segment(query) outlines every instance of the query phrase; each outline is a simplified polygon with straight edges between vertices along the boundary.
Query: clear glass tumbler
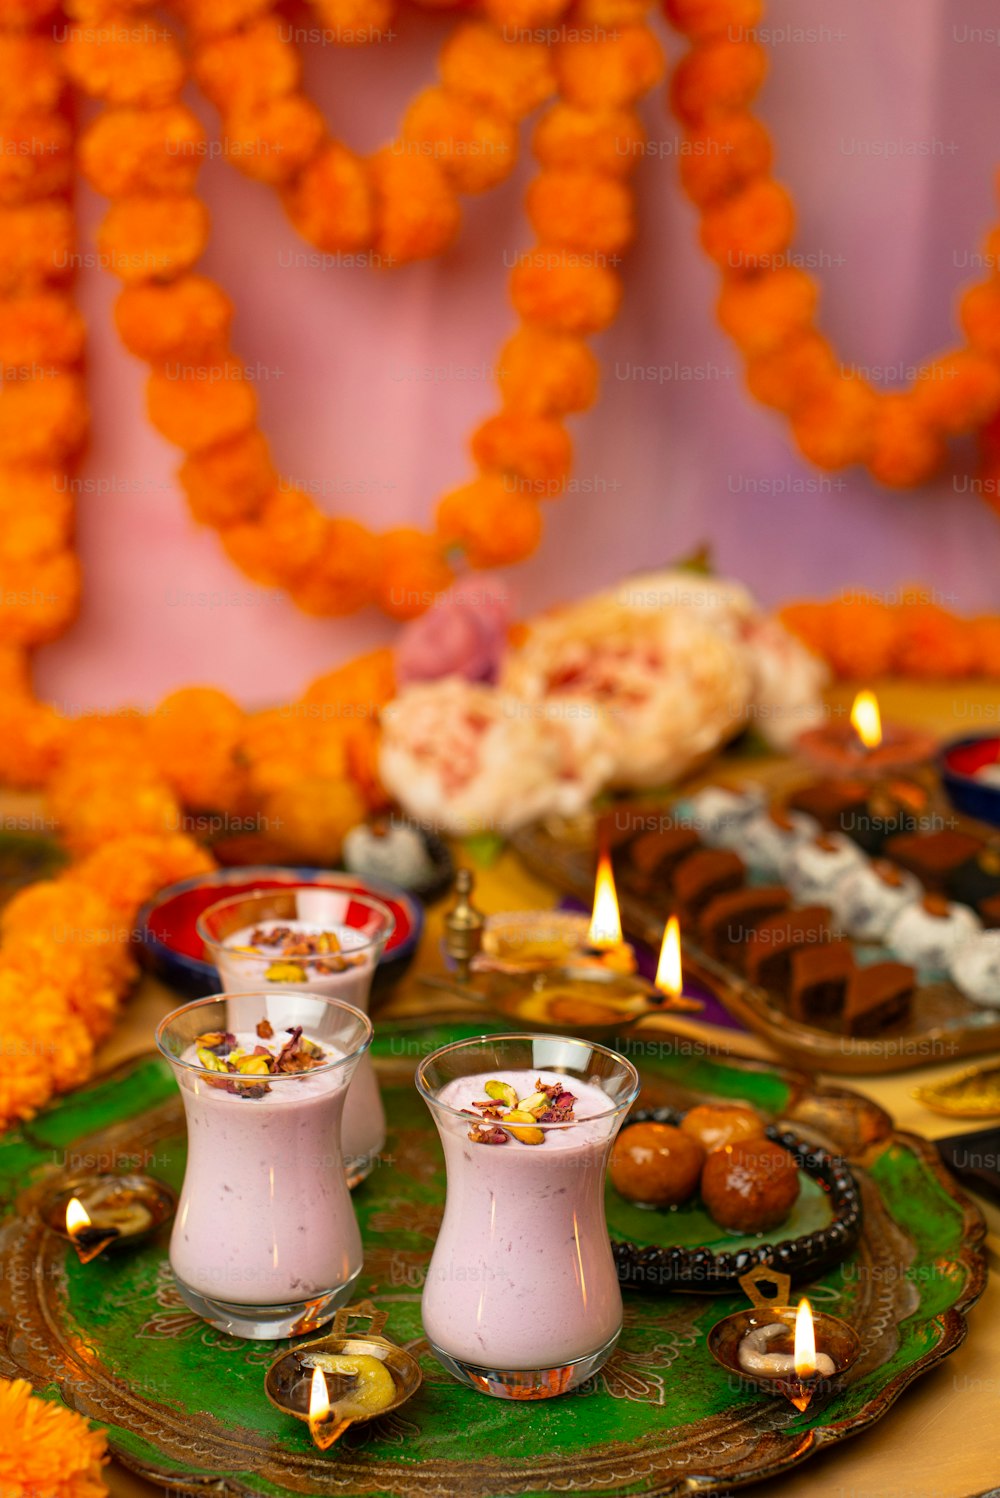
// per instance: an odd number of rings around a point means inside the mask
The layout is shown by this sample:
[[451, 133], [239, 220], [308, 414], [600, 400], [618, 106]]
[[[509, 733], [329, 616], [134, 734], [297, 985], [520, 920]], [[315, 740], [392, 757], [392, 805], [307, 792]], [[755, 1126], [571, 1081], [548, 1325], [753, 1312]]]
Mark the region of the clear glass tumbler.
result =
[[[396, 923], [391, 910], [377, 898], [307, 884], [276, 890], [253, 891], [224, 899], [209, 907], [198, 919], [197, 930], [227, 992], [252, 989], [296, 990], [336, 997], [366, 1013], [374, 971]], [[357, 1066], [345, 1108], [342, 1133], [345, 1167], [350, 1188], [355, 1186], [372, 1171], [385, 1145], [386, 1120], [371, 1056], [365, 1054]], [[332, 933], [337, 937], [341, 953], [281, 957], [276, 949], [254, 953], [251, 938], [261, 929], [287, 928], [293, 937]], [[339, 959], [348, 963], [337, 971]]]
[[[606, 1047], [567, 1037], [514, 1033], [459, 1042], [435, 1051], [419, 1065], [415, 1083], [431, 1112], [443, 1144], [447, 1173], [446, 1209], [423, 1289], [422, 1319], [431, 1350], [453, 1377], [489, 1395], [524, 1399], [550, 1397], [574, 1389], [600, 1367], [612, 1352], [622, 1325], [622, 1299], [605, 1219], [604, 1182], [611, 1145], [640, 1085], [636, 1070], [626, 1059]], [[574, 1096], [573, 1123], [539, 1122], [531, 1129], [500, 1128], [504, 1144], [474, 1140], [482, 1122], [465, 1111], [486, 1098], [487, 1081], [507, 1083], [524, 1102], [539, 1083], [561, 1087]]]
[[[170, 1261], [181, 1297], [212, 1326], [238, 1337], [270, 1339], [309, 1332], [325, 1323], [349, 1298], [363, 1261], [360, 1234], [342, 1165], [340, 1129], [349, 1083], [373, 1036], [369, 1018], [342, 1001], [322, 995], [270, 990], [208, 997], [173, 1011], [158, 1026], [157, 1045], [171, 1064], [182, 1095], [188, 1130], [188, 1154], [183, 1186], [171, 1238]], [[196, 1040], [212, 1032], [234, 1035], [247, 1052], [260, 1042], [257, 1025], [265, 1019], [274, 1033], [267, 1049], [275, 1050], [295, 1026], [330, 1055], [330, 1060], [308, 1071], [249, 1078], [229, 1091], [227, 1078], [198, 1060]]]

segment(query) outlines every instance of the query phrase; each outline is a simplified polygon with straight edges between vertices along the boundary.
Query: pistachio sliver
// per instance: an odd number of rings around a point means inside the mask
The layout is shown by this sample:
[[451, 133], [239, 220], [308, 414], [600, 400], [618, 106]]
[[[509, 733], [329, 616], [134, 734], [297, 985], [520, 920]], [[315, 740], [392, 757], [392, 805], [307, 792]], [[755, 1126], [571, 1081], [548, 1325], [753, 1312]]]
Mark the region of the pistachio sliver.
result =
[[486, 1082], [484, 1091], [489, 1098], [502, 1103], [511, 1109], [515, 1109], [519, 1106], [517, 1093], [511, 1085], [498, 1080], [491, 1080]]
[[550, 1100], [547, 1094], [543, 1092], [537, 1092], [516, 1104], [519, 1111], [534, 1114], [546, 1111], [550, 1105]]
[[300, 982], [305, 980], [306, 976], [305, 970], [300, 964], [287, 961], [273, 962], [266, 970], [265, 977], [270, 982]]
[[227, 1073], [228, 1069], [225, 1062], [212, 1051], [207, 1049], [203, 1046], [197, 1044], [196, 1053], [199, 1064], [205, 1069], [215, 1072]]
[[[509, 1131], [519, 1141], [528, 1145], [538, 1145], [543, 1143], [545, 1138], [544, 1131], [538, 1128], [515, 1128], [511, 1127]], [[507, 1114], [502, 1121], [504, 1128], [516, 1123], [532, 1124], [536, 1122], [534, 1115], [519, 1109], [514, 1109]]]

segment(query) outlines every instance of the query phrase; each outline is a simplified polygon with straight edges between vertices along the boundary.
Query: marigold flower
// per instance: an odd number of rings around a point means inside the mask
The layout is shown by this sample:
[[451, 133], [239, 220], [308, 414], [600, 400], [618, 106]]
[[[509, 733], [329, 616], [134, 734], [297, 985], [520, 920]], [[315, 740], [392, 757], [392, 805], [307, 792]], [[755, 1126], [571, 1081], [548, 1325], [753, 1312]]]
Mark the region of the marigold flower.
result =
[[377, 600], [382, 610], [394, 618], [409, 619], [419, 616], [447, 589], [454, 575], [445, 558], [440, 541], [415, 528], [401, 527], [386, 532], [381, 536], [380, 559], [377, 582]]
[[5, 562], [28, 564], [64, 549], [71, 541], [74, 507], [72, 497], [65, 485], [65, 476], [57, 469], [35, 464], [0, 466], [0, 554]]
[[275, 488], [262, 502], [256, 520], [225, 526], [221, 533], [226, 551], [253, 580], [264, 586], [285, 587], [306, 568], [317, 566], [323, 549], [328, 544], [330, 522], [307, 495], [295, 488]]
[[567, 102], [586, 108], [617, 109], [632, 103], [653, 87], [662, 77], [665, 64], [662, 48], [653, 33], [644, 26], [624, 26], [601, 40], [564, 40], [555, 49], [555, 69], [561, 93]]
[[72, 179], [72, 134], [68, 121], [57, 112], [3, 119], [0, 123], [0, 205], [11, 206], [60, 193], [68, 188]]
[[313, 6], [325, 31], [333, 32], [333, 38], [338, 45], [357, 46], [379, 42], [390, 31], [396, 7], [393, 0], [313, 0]]
[[192, 192], [204, 157], [205, 129], [191, 110], [178, 102], [154, 109], [120, 108], [105, 110], [82, 135], [79, 147], [80, 171], [95, 190], [108, 198]]
[[792, 414], [793, 433], [797, 444], [809, 461], [822, 468], [834, 470], [867, 461], [873, 450], [878, 399], [871, 387], [859, 378], [850, 377], [837, 380], [823, 393], [797, 406]]
[[829, 604], [824, 654], [835, 671], [842, 678], [870, 681], [892, 671], [898, 632], [897, 618], [894, 611], [878, 603], [854, 600]]
[[[180, 880], [210, 872], [217, 866], [210, 854], [187, 834], [175, 833], [168, 836], [139, 834], [119, 836], [95, 850], [75, 865], [69, 877], [97, 893], [118, 917], [128, 922], [143, 904], [161, 889]], [[207, 746], [208, 736], [202, 734], [202, 743]]]
[[239, 435], [254, 425], [257, 407], [256, 395], [243, 366], [232, 358], [224, 362], [205, 365], [169, 365], [154, 370], [147, 382], [147, 412], [152, 423], [162, 435], [186, 452], [198, 452]]
[[584, 170], [576, 171], [544, 171], [530, 184], [527, 194], [528, 216], [542, 244], [563, 244], [572, 249], [597, 252], [609, 256], [623, 251], [634, 237], [635, 227], [633, 194], [630, 188], [612, 178]]
[[592, 351], [578, 338], [533, 327], [522, 327], [504, 344], [499, 357], [498, 381], [507, 407], [527, 415], [558, 416], [587, 409], [596, 400], [599, 378], [599, 364]]
[[512, 301], [519, 315], [527, 321], [539, 324], [554, 331], [572, 334], [591, 334], [608, 326], [613, 320], [620, 304], [622, 290], [620, 278], [605, 266], [597, 263], [580, 263], [584, 257], [542, 247], [525, 254], [511, 273], [510, 281]]
[[668, 19], [674, 27], [697, 42], [716, 37], [729, 36], [738, 28], [742, 30], [755, 27], [761, 18], [763, 7], [762, 0], [664, 0], [664, 8]]
[[258, 429], [251, 429], [230, 440], [188, 457], [178, 473], [194, 518], [204, 524], [218, 526], [252, 518], [278, 482], [278, 476], [271, 461], [266, 441]]
[[574, 22], [590, 27], [602, 27], [610, 29], [642, 23], [653, 6], [653, 0], [577, 0], [573, 9]]
[[786, 251], [794, 232], [794, 209], [790, 196], [780, 184], [767, 177], [753, 182], [741, 191], [713, 206], [703, 215], [700, 236], [704, 251], [725, 271], [748, 274], [773, 266], [776, 257]]
[[148, 740], [155, 765], [178, 799], [188, 806], [203, 810], [226, 809], [232, 805], [239, 778], [234, 757], [242, 734], [244, 715], [239, 706], [224, 692], [209, 687], [192, 687], [175, 691], [164, 698], [150, 719]]
[[973, 285], [965, 289], [961, 297], [959, 307], [961, 325], [970, 344], [977, 350], [990, 356], [994, 359], [1000, 358], [1000, 288], [995, 279]]
[[40, 378], [12, 382], [4, 389], [0, 404], [0, 463], [58, 462], [79, 449], [86, 433], [88, 413], [81, 380], [76, 376], [62, 371]]
[[63, 281], [71, 270], [74, 240], [72, 212], [64, 201], [44, 201], [0, 210], [0, 294], [38, 290], [45, 281]]
[[173, 38], [161, 29], [144, 26], [139, 28], [118, 25], [107, 29], [78, 26], [69, 27], [61, 51], [67, 73], [82, 90], [111, 104], [150, 107], [168, 104], [176, 98], [185, 81], [185, 66], [182, 53]]
[[[66, 874], [56, 879], [40, 880], [17, 891], [5, 905], [0, 920], [4, 951], [20, 940], [37, 937], [51, 947], [67, 947], [74, 927], [104, 938], [111, 938], [109, 929], [115, 922], [111, 905], [94, 890], [74, 880]], [[116, 954], [111, 964], [121, 971]]]
[[48, 112], [55, 108], [63, 91], [64, 82], [60, 62], [60, 53], [52, 39], [21, 32], [0, 30], [0, 76], [4, 81], [4, 114], [12, 117], [38, 112]]
[[59, 5], [60, 0], [6, 0], [3, 18], [4, 26], [11, 29], [22, 27], [32, 28], [49, 18]]
[[769, 353], [752, 358], [747, 364], [747, 383], [754, 397], [761, 402], [787, 412], [824, 393], [839, 379], [839, 371], [836, 359], [827, 340], [814, 331], [805, 331]]
[[23, 649], [15, 645], [0, 644], [0, 692], [13, 697], [29, 698], [31, 693], [31, 673], [28, 653]]
[[124, 198], [112, 204], [99, 227], [97, 236], [100, 252], [110, 270], [126, 282], [169, 279], [189, 269], [203, 253], [208, 238], [209, 216], [206, 207], [198, 198], [188, 195], [172, 195], [168, 197], [141, 196]]
[[121, 12], [130, 13], [150, 9], [157, 4], [159, 0], [68, 0], [64, 7], [68, 15], [85, 22], [104, 21], [121, 16]]
[[975, 670], [977, 674], [988, 677], [1000, 678], [1000, 616], [982, 616], [971, 620], [968, 625], [975, 661]]
[[880, 399], [876, 415], [873, 447], [868, 459], [869, 470], [879, 483], [892, 488], [916, 487], [928, 481], [942, 465], [948, 453], [944, 441], [921, 417], [911, 394], [887, 394]]
[[975, 640], [964, 622], [937, 605], [921, 603], [901, 606], [897, 611], [898, 630], [893, 662], [894, 670], [904, 676], [931, 679], [936, 678], [948, 680], [969, 675], [975, 669], [976, 657]]
[[326, 133], [323, 117], [315, 105], [299, 94], [267, 98], [235, 106], [226, 114], [224, 124], [227, 159], [248, 177], [273, 184], [285, 183], [303, 168], [317, 153]]
[[223, 113], [268, 98], [286, 94], [297, 88], [301, 78], [301, 63], [297, 49], [283, 38], [277, 20], [266, 16], [242, 30], [210, 40], [196, 49], [192, 62], [195, 80], [212, 103]]
[[346, 519], [330, 519], [326, 525], [326, 539], [322, 552], [306, 571], [296, 576], [290, 589], [294, 601], [306, 613], [321, 615], [339, 615], [353, 613], [373, 601], [376, 591], [380, 557], [379, 539], [357, 522]]
[[736, 112], [713, 119], [710, 125], [689, 127], [684, 141], [684, 151], [679, 158], [679, 171], [682, 185], [689, 198], [702, 208], [743, 188], [755, 178], [767, 176], [771, 169], [773, 153], [770, 135], [760, 121], [748, 114]]
[[766, 50], [754, 41], [721, 40], [696, 47], [683, 58], [675, 70], [671, 84], [671, 104], [678, 117], [688, 124], [701, 125], [723, 115], [746, 109], [762, 86], [767, 70]]
[[35, 789], [44, 786], [60, 761], [68, 739], [67, 722], [51, 706], [36, 703], [31, 699], [8, 695], [0, 699], [0, 777], [5, 785], [26, 789]]
[[402, 141], [434, 158], [458, 192], [470, 194], [486, 191], [505, 179], [515, 167], [518, 151], [517, 134], [509, 120], [439, 87], [424, 89], [413, 101], [403, 118]]
[[516, 476], [526, 491], [540, 498], [555, 496], [561, 493], [572, 464], [572, 443], [564, 427], [557, 421], [548, 417], [528, 415], [521, 412], [505, 411], [486, 420], [474, 432], [471, 443], [473, 457], [480, 468]]
[[539, 43], [508, 42], [489, 24], [467, 23], [458, 27], [442, 49], [439, 64], [440, 76], [446, 88], [458, 96], [495, 112], [509, 120], [519, 120], [551, 96], [556, 87], [548, 47]]
[[80, 762], [75, 753], [60, 766], [49, 786], [49, 805], [62, 830], [62, 837], [75, 855], [86, 854], [104, 845], [110, 838], [138, 834], [166, 835], [175, 832], [181, 821], [180, 807], [164, 782], [147, 766], [119, 759], [109, 760], [96, 767]]
[[344, 147], [331, 140], [313, 159], [282, 195], [286, 211], [299, 234], [325, 252], [358, 252], [371, 246], [374, 230], [374, 204], [371, 184], [364, 162]]
[[246, 761], [254, 791], [265, 798], [303, 778], [314, 777], [337, 779], [346, 776], [346, 755], [344, 723], [325, 715], [317, 704], [291, 704], [281, 708], [252, 715], [246, 721], [241, 746], [241, 757]]
[[818, 286], [814, 279], [798, 268], [789, 266], [752, 278], [739, 277], [724, 281], [717, 307], [720, 324], [748, 357], [772, 352], [791, 337], [807, 330], [813, 322], [818, 302]]
[[391, 799], [381, 781], [379, 770], [379, 760], [381, 741], [380, 725], [374, 721], [363, 720], [351, 724], [346, 736], [347, 772], [363, 798], [369, 811], [385, 811], [391, 806]]
[[[327, 717], [332, 719], [338, 710], [352, 709], [344, 715], [352, 720], [376, 718], [378, 709], [394, 697], [396, 689], [393, 649], [381, 647], [355, 657], [347, 663], [312, 680], [300, 699], [303, 704], [322, 705], [330, 710]], [[403, 530], [397, 533], [389, 532], [388, 536], [410, 534]]]
[[169, 283], [142, 283], [126, 286], [117, 298], [114, 313], [117, 330], [126, 348], [138, 357], [152, 364], [186, 360], [218, 362], [225, 355], [233, 313], [233, 305], [216, 281], [193, 274], [186, 274]]
[[485, 474], [445, 495], [436, 508], [436, 529], [445, 542], [462, 546], [472, 567], [483, 568], [513, 564], [532, 554], [541, 539], [542, 520], [536, 499], [497, 475]]
[[827, 638], [828, 605], [822, 602], [812, 600], [789, 603], [778, 610], [778, 619], [785, 628], [799, 639], [813, 654], [825, 658], [827, 651]]
[[316, 776], [292, 781], [269, 797], [264, 803], [264, 813], [270, 824], [277, 828], [281, 843], [293, 857], [307, 863], [336, 861], [339, 857], [342, 840], [346, 833], [366, 817], [367, 807], [357, 787], [347, 777], [336, 779]]
[[201, 0], [174, 0], [177, 11], [183, 18], [191, 34], [199, 37], [216, 35], [230, 32], [258, 18], [262, 12], [272, 9], [274, 0], [213, 0], [207, 5]]
[[85, 339], [85, 325], [82, 317], [68, 296], [56, 291], [40, 291], [0, 303], [0, 366], [73, 364], [81, 358]]
[[369, 159], [369, 169], [376, 202], [376, 229], [373, 246], [389, 265], [437, 255], [443, 252], [455, 237], [460, 223], [460, 210], [455, 191], [439, 165], [430, 157], [388, 147], [377, 152]]
[[1000, 407], [1000, 370], [993, 360], [974, 350], [959, 350], [934, 359], [921, 368], [913, 393], [914, 403], [920, 415], [937, 430], [948, 435], [957, 435], [981, 426]]
[[646, 132], [637, 114], [632, 109], [589, 109], [559, 101], [546, 110], [535, 128], [532, 143], [534, 154], [543, 167], [553, 170], [587, 169], [618, 177], [629, 176], [644, 154]]
[[[483, 12], [505, 36], [513, 32], [525, 32], [550, 27], [568, 8], [569, 0], [483, 0]], [[525, 35], [524, 41], [536, 41], [536, 37]]]

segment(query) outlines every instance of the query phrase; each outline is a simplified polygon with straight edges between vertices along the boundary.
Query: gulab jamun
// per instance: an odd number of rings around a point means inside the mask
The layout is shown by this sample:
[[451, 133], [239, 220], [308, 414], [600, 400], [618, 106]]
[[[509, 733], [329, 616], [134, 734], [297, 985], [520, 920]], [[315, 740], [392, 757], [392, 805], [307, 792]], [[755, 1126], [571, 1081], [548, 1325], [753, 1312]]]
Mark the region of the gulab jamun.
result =
[[787, 1149], [765, 1138], [732, 1142], [708, 1155], [702, 1175], [701, 1192], [703, 1203], [714, 1220], [726, 1230], [743, 1233], [760, 1233], [774, 1228], [785, 1219], [798, 1197], [800, 1186], [797, 1164]]
[[676, 1206], [688, 1200], [697, 1190], [705, 1155], [699, 1142], [675, 1126], [649, 1121], [635, 1123], [624, 1128], [617, 1139], [610, 1160], [610, 1176], [615, 1189], [624, 1197], [641, 1205], [661, 1208]]
[[697, 1140], [708, 1155], [727, 1144], [741, 1140], [762, 1137], [765, 1124], [751, 1108], [739, 1105], [716, 1105], [702, 1104], [692, 1108], [687, 1112], [680, 1125], [682, 1131]]

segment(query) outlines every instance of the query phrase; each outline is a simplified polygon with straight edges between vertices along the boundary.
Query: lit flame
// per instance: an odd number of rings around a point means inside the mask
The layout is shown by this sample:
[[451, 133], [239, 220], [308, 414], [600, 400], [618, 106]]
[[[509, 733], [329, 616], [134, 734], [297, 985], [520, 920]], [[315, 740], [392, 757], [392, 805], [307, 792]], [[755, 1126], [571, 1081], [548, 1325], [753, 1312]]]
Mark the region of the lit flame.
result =
[[330, 1404], [326, 1380], [322, 1369], [317, 1366], [313, 1371], [311, 1386], [309, 1409], [309, 1425], [321, 1423], [328, 1418], [330, 1411]]
[[801, 1378], [812, 1376], [816, 1371], [816, 1351], [813, 1319], [810, 1305], [807, 1299], [801, 1299], [797, 1309], [795, 1327], [794, 1352], [794, 1365], [796, 1374]]
[[613, 874], [609, 855], [605, 849], [599, 858], [592, 918], [588, 935], [588, 943], [591, 947], [603, 950], [611, 950], [622, 945], [622, 930]]
[[72, 1239], [83, 1229], [91, 1226], [91, 1218], [78, 1198], [72, 1196], [66, 1208], [66, 1230]]
[[675, 999], [681, 996], [683, 989], [680, 932], [677, 916], [671, 916], [666, 924], [655, 979], [655, 987]]
[[880, 712], [877, 698], [873, 692], [866, 690], [857, 693], [850, 716], [851, 724], [865, 748], [871, 750], [878, 748], [882, 742], [882, 732]]

